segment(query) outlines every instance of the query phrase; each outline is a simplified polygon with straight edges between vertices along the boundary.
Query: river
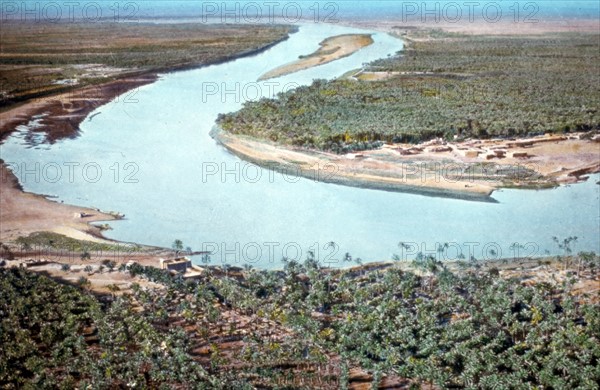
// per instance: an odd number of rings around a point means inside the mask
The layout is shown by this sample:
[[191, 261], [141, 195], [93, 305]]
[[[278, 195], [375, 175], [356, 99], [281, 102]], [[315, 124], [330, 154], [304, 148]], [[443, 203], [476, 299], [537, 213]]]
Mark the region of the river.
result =
[[[373, 32], [374, 44], [344, 59], [277, 79], [256, 83], [257, 78], [267, 71], [317, 49], [319, 42], [330, 36], [365, 31], [329, 24], [304, 25], [288, 40], [258, 55], [204, 68], [161, 75], [159, 81], [128, 93], [94, 111], [82, 124], [80, 136], [48, 145], [30, 137], [25, 125], [0, 146], [1, 157], [13, 166], [24, 167], [39, 174], [18, 175], [26, 191], [51, 195], [66, 203], [122, 212], [127, 219], [109, 223], [114, 228], [105, 235], [116, 240], [168, 247], [177, 238], [194, 250], [210, 250], [212, 265], [224, 262], [234, 265], [249, 263], [258, 268], [280, 268], [282, 256], [302, 260], [312, 250], [321, 261], [333, 266], [347, 265], [342, 260], [346, 252], [367, 262], [389, 260], [394, 253], [409, 260], [419, 251], [438, 255], [445, 259], [456, 259], [459, 252], [480, 259], [523, 257], [561, 253], [551, 238], [579, 237], [572, 249], [600, 252], [600, 188], [597, 174], [584, 183], [550, 190], [501, 190], [492, 194], [497, 203], [477, 202], [346, 187], [288, 176], [261, 169], [237, 159], [208, 136], [218, 114], [238, 110], [244, 101], [309, 83], [315, 78], [335, 78], [370, 61], [393, 54], [402, 48], [402, 41], [383, 33]], [[450, 243], [444, 252], [436, 252], [437, 244]], [[398, 242], [412, 243], [407, 250], [399, 248]]]

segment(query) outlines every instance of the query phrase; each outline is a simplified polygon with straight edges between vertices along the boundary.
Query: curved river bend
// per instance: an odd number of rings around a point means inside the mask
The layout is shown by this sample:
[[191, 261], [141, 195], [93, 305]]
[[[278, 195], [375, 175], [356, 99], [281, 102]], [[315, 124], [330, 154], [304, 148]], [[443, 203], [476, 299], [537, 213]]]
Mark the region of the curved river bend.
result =
[[[585, 183], [545, 191], [502, 190], [493, 194], [497, 203], [476, 202], [346, 187], [290, 177], [260, 169], [236, 158], [208, 136], [218, 114], [238, 110], [244, 101], [296, 86], [308, 84], [315, 78], [335, 78], [367, 62], [393, 54], [402, 48], [402, 42], [386, 34], [373, 32], [374, 44], [344, 59], [266, 82], [257, 83], [258, 76], [273, 68], [316, 50], [320, 41], [332, 35], [366, 32], [361, 30], [324, 24], [302, 27], [286, 41], [256, 56], [194, 70], [163, 75], [159, 81], [121, 97], [93, 112], [81, 126], [81, 134], [77, 139], [61, 141], [53, 145], [26, 146], [24, 129], [7, 139], [0, 147], [4, 161], [33, 167], [37, 162], [54, 181], [25, 177], [22, 184], [27, 191], [53, 195], [67, 203], [126, 213], [127, 220], [110, 223], [114, 229], [106, 234], [113, 239], [167, 247], [177, 238], [195, 250], [211, 249], [213, 264], [225, 261], [234, 265], [249, 263], [260, 268], [279, 268], [281, 257], [304, 259], [309, 249], [332, 266], [343, 265], [342, 256], [347, 252], [366, 261], [389, 260], [394, 253], [410, 259], [414, 254], [401, 252], [397, 245], [399, 241], [415, 243], [409, 251], [435, 252], [437, 243], [451, 243], [444, 258], [455, 259], [459, 250], [478, 259], [513, 256], [512, 242], [521, 244], [520, 256], [558, 253], [551, 237], [579, 237], [574, 250], [600, 251], [600, 208], [598, 175]], [[68, 165], [78, 162], [71, 181]], [[53, 169], [63, 167], [58, 181]]]

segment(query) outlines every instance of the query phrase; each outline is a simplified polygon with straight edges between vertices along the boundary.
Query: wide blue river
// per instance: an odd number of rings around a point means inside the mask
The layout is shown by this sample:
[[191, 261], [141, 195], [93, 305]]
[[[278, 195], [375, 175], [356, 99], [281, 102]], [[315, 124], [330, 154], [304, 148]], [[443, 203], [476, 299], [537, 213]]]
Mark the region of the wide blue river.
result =
[[[418, 251], [437, 255], [437, 244], [450, 243], [449, 248], [439, 255], [444, 259], [456, 259], [459, 252], [478, 259], [509, 258], [561, 253], [551, 238], [579, 237], [573, 251], [600, 251], [600, 188], [597, 174], [584, 183], [545, 191], [504, 190], [493, 193], [496, 203], [477, 202], [353, 188], [290, 177], [260, 169], [237, 158], [216, 143], [209, 135], [218, 114], [238, 110], [243, 102], [309, 83], [315, 78], [335, 78], [370, 61], [395, 53], [402, 48], [402, 41], [383, 33], [373, 32], [374, 44], [344, 59], [291, 75], [260, 83], [255, 82], [266, 71], [317, 49], [320, 41], [333, 35], [363, 31], [331, 24], [311, 24], [302, 27], [286, 41], [258, 55], [204, 68], [162, 75], [159, 81], [126, 94], [94, 111], [82, 124], [80, 137], [48, 145], [30, 136], [25, 125], [0, 146], [1, 157], [12, 165], [26, 190], [53, 196], [64, 202], [124, 213], [126, 220], [110, 223], [113, 228], [106, 236], [120, 240], [168, 247], [177, 238], [194, 250], [211, 250], [213, 264], [224, 262], [235, 265], [246, 263], [262, 268], [281, 268], [281, 257], [304, 260], [309, 250], [330, 266], [343, 266], [342, 258], [346, 252], [367, 262], [389, 260], [394, 253], [411, 260]], [[398, 242], [412, 243], [409, 249], [400, 250]]]

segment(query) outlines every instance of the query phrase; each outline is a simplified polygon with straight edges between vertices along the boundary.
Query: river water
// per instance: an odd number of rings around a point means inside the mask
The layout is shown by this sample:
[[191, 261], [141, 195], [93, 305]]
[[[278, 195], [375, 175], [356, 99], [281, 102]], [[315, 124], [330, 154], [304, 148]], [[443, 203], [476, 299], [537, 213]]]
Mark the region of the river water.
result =
[[[209, 135], [218, 114], [238, 110], [244, 101], [309, 83], [315, 78], [335, 78], [370, 61], [393, 54], [402, 48], [402, 41], [383, 33], [372, 32], [375, 43], [349, 57], [311, 69], [257, 84], [258, 77], [271, 69], [317, 49], [320, 41], [332, 35], [365, 31], [329, 24], [312, 24], [302, 27], [286, 41], [258, 55], [204, 68], [162, 75], [158, 81], [128, 93], [94, 111], [82, 124], [80, 137], [46, 145], [23, 127], [0, 146], [1, 157], [11, 165], [27, 191], [51, 195], [64, 202], [124, 213], [126, 220], [109, 223], [114, 228], [105, 235], [113, 239], [168, 247], [177, 238], [194, 250], [210, 250], [212, 264], [224, 262], [234, 265], [249, 263], [259, 268], [280, 268], [282, 257], [303, 260], [310, 250], [322, 261], [332, 266], [347, 265], [342, 260], [346, 252], [367, 262], [389, 260], [394, 253], [409, 260], [419, 251], [434, 254], [444, 259], [456, 259], [459, 253], [481, 259], [522, 257], [561, 253], [551, 238], [579, 237], [572, 249], [600, 252], [600, 188], [597, 174], [584, 183], [551, 190], [502, 190], [494, 193], [495, 204], [346, 187], [293, 177], [260, 169], [237, 158], [216, 143]], [[448, 250], [438, 253], [435, 248], [442, 243], [450, 243]], [[412, 243], [408, 249], [399, 249], [398, 242]]]

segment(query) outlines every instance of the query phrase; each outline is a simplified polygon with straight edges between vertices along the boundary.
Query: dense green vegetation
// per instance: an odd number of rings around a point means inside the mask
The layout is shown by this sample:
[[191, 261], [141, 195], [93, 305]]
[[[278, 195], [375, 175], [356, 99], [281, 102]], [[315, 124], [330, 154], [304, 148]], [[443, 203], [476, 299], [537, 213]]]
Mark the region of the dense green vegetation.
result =
[[45, 277], [17, 269], [0, 270], [0, 345], [0, 386], [7, 389], [16, 388], [89, 388], [139, 387], [182, 384], [187, 383], [210, 384], [211, 378], [201, 367], [193, 363], [186, 351], [186, 336], [181, 329], [166, 329], [160, 332], [149, 323], [144, 313], [137, 313], [128, 298], [119, 299], [104, 307], [98, 300], [74, 287], [61, 285]]
[[[596, 296], [574, 295], [573, 283], [578, 280], [597, 280], [600, 257], [584, 252], [569, 263], [579, 265], [561, 282], [525, 283], [516, 278], [499, 278], [497, 269], [473, 263], [453, 272], [432, 258], [420, 256], [414, 262], [415, 272], [406, 272], [395, 265], [343, 270], [324, 270], [310, 255], [304, 264], [286, 260], [283, 271], [231, 270], [210, 269], [200, 280], [185, 280], [154, 268], [134, 265], [127, 271], [164, 286], [160, 288], [134, 286], [132, 292], [106, 301], [96, 298], [81, 288], [66, 286], [23, 270], [0, 268], [0, 386], [4, 388], [88, 387], [97, 388], [132, 387], [205, 388], [345, 388], [352, 379], [349, 369], [359, 367], [371, 373], [375, 383], [382, 378], [409, 378], [413, 385], [433, 384], [441, 388], [496, 388], [597, 389], [600, 382], [600, 305]], [[315, 385], [312, 367], [328, 364], [334, 368]]]
[[600, 128], [600, 56], [597, 34], [550, 34], [538, 36], [466, 36], [436, 33], [426, 39], [411, 41], [404, 51], [395, 56], [373, 62], [364, 69], [368, 72], [397, 72], [380, 81], [364, 81], [345, 78], [332, 81], [317, 80], [311, 85], [282, 94], [278, 98], [246, 103], [240, 112], [220, 116], [219, 121], [224, 130], [284, 144], [342, 152], [375, 148], [382, 142], [417, 142], [437, 137], [455, 138], [478, 137], [506, 137], [554, 132], [580, 131]]

